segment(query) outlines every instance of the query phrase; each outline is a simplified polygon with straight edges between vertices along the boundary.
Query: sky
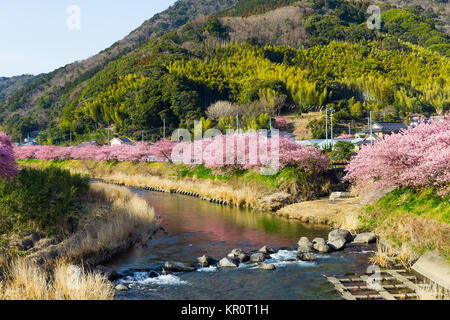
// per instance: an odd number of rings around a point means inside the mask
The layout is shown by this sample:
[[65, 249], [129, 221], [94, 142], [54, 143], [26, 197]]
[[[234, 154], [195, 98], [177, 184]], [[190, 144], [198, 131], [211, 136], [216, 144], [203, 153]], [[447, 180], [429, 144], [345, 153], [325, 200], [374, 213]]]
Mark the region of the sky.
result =
[[124, 37], [154, 15], [166, 9], [177, 0], [38, 0], [0, 0], [0, 76], [10, 77], [15, 75], [47, 73], [72, 62], [82, 60], [96, 54]]

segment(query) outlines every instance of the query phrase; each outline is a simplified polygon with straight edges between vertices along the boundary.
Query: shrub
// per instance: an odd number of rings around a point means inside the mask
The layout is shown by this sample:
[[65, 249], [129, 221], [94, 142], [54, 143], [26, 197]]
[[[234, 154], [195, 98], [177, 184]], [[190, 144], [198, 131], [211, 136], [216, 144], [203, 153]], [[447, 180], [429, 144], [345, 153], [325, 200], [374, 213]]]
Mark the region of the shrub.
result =
[[88, 182], [88, 178], [77, 175], [71, 175], [69, 171], [59, 169], [54, 167], [50, 167], [42, 170], [30, 169], [22, 169], [13, 181], [0, 180], [0, 233], [4, 233], [14, 231], [25, 228], [31, 228], [37, 231], [45, 232], [51, 234], [61, 234], [67, 231], [74, 227], [81, 211], [80, 201], [82, 196], [86, 194], [89, 188]]

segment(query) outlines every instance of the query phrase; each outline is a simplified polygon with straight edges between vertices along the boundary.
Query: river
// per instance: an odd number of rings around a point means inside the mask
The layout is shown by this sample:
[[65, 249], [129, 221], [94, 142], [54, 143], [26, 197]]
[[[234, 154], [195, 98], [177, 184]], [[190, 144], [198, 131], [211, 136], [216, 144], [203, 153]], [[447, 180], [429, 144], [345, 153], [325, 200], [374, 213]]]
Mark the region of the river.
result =
[[[316, 262], [291, 261], [295, 258], [296, 243], [302, 235], [312, 239], [316, 237], [326, 237], [330, 229], [325, 226], [309, 225], [264, 213], [215, 205], [199, 199], [186, 196], [151, 192], [142, 189], [130, 188], [144, 198], [154, 207], [156, 215], [163, 217], [161, 221], [164, 230], [157, 233], [144, 247], [134, 248], [114, 258], [108, 265], [125, 276], [118, 281], [130, 286], [130, 291], [117, 293], [117, 299], [214, 299], [219, 300], [234, 299], [238, 300], [277, 299], [342, 299], [325, 277], [331, 275], [342, 276], [354, 273], [365, 273], [368, 263], [368, 256], [374, 249], [373, 245], [348, 245], [344, 251], [327, 254], [319, 254]], [[245, 251], [257, 250], [265, 245], [281, 249], [268, 261], [275, 264], [276, 271], [260, 270], [253, 266], [243, 264], [237, 269], [204, 268], [194, 272], [170, 274], [151, 278], [148, 271], [152, 269], [160, 269], [165, 261], [196, 262], [196, 258], [205, 254], [218, 259], [223, 258], [234, 248], [240, 248]]]

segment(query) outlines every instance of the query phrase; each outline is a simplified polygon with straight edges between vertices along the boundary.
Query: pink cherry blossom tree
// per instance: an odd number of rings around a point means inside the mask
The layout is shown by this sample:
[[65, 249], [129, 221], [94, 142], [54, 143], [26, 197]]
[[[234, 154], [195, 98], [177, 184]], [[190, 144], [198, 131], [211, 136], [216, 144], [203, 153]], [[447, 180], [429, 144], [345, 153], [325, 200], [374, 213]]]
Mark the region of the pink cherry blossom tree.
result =
[[0, 178], [6, 178], [10, 179], [16, 176], [18, 172], [16, 165], [12, 143], [10, 138], [4, 133], [0, 131]]
[[450, 195], [450, 115], [448, 114], [442, 119], [423, 122], [414, 128], [410, 128], [399, 133], [386, 136], [374, 144], [366, 146], [354, 157], [346, 168], [347, 174], [345, 178], [354, 183], [357, 188], [362, 191], [371, 191], [378, 188], [399, 187], [413, 187], [417, 188], [429, 186], [433, 186], [438, 189], [440, 195]]

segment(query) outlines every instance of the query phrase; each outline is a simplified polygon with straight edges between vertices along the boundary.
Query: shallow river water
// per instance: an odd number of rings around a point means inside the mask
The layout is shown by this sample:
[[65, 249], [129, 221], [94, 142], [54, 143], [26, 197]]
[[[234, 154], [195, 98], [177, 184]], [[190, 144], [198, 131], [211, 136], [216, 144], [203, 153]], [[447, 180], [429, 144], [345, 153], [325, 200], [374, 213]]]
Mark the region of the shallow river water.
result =
[[[343, 276], [352, 272], [365, 273], [368, 263], [368, 256], [373, 250], [373, 246], [365, 245], [348, 245], [344, 251], [318, 255], [317, 261], [313, 263], [289, 260], [295, 259], [296, 243], [302, 235], [312, 239], [316, 237], [327, 237], [330, 228], [309, 225], [264, 213], [215, 205], [192, 197], [151, 192], [132, 188], [132, 190], [148, 200], [154, 208], [157, 215], [162, 217], [162, 226], [165, 231], [159, 231], [143, 248], [134, 248], [110, 261], [108, 266], [127, 276], [118, 281], [130, 286], [130, 291], [118, 293], [117, 299], [215, 299], [219, 300], [232, 299], [242, 300], [255, 299], [341, 299], [339, 295], [325, 277], [330, 275]], [[277, 270], [271, 271], [260, 270], [253, 266], [241, 264], [237, 269], [204, 268], [194, 272], [163, 275], [153, 278], [149, 277], [148, 269], [160, 269], [165, 261], [196, 262], [197, 257], [205, 254], [218, 259], [223, 258], [234, 248], [240, 248], [246, 251], [257, 250], [264, 245], [282, 249], [267, 261], [275, 264]]]

